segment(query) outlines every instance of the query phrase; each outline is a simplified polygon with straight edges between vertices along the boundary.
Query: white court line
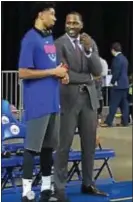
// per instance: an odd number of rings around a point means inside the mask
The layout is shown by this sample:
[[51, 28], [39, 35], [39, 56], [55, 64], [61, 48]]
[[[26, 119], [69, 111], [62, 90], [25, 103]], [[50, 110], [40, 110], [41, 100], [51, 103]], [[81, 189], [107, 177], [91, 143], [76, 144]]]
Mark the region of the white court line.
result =
[[113, 199], [109, 200], [112, 202], [116, 202], [120, 201], [129, 200], [133, 199], [133, 197], [128, 197], [124, 198]]

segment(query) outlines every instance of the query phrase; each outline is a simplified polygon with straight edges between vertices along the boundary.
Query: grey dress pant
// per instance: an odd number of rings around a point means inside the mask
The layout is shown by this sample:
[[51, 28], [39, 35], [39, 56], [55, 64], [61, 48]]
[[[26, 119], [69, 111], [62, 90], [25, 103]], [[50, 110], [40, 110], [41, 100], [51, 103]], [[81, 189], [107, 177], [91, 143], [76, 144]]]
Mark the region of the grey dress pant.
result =
[[83, 93], [79, 93], [78, 99], [75, 102], [75, 103], [74, 107], [67, 110], [61, 113], [60, 122], [60, 131], [59, 142], [59, 146], [57, 149], [55, 157], [55, 168], [54, 177], [55, 187], [57, 190], [61, 190], [65, 189], [66, 182], [68, 173], [67, 171], [68, 161], [69, 152], [72, 144], [76, 127], [78, 126], [81, 140], [82, 162], [82, 166], [83, 184], [87, 186], [93, 184], [93, 175], [94, 159], [95, 149], [96, 139], [97, 117], [97, 110], [93, 110], [91, 104], [91, 103], [88, 91]]

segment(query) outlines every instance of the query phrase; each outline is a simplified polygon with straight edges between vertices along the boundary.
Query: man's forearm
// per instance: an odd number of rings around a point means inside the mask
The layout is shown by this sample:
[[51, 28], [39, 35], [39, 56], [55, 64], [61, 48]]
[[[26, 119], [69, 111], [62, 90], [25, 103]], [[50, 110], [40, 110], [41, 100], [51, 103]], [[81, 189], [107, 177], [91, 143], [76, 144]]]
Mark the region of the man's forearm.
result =
[[102, 71], [102, 67], [99, 56], [95, 53], [93, 53], [92, 52], [91, 57], [88, 58], [88, 67], [92, 75], [96, 77], [101, 76]]
[[78, 73], [71, 70], [68, 71], [69, 79], [69, 84], [86, 84], [90, 85], [94, 82], [93, 81], [90, 77], [89, 72], [88, 74], [86, 73]]
[[19, 78], [22, 79], [34, 79], [48, 77], [49, 76], [53, 76], [54, 74], [54, 69], [40, 70], [34, 70], [30, 69], [20, 68], [19, 71]]
[[121, 68], [118, 66], [114, 66], [116, 67], [112, 67], [115, 69], [115, 73], [113, 73], [111, 81], [112, 84], [116, 84], [114, 83], [116, 82], [120, 79], [119, 78], [121, 72]]
[[96, 43], [92, 38], [91, 41], [91, 47], [89, 47], [85, 50], [90, 52], [90, 53], [87, 57], [86, 53], [88, 52], [85, 52], [85, 55], [88, 59], [88, 67], [90, 72], [93, 76], [97, 77], [101, 76], [102, 71], [102, 67], [100, 59], [99, 54], [98, 48]]
[[111, 84], [113, 84], [114, 85], [116, 81], [117, 83], [118, 79], [117, 78], [113, 76], [111, 80]]

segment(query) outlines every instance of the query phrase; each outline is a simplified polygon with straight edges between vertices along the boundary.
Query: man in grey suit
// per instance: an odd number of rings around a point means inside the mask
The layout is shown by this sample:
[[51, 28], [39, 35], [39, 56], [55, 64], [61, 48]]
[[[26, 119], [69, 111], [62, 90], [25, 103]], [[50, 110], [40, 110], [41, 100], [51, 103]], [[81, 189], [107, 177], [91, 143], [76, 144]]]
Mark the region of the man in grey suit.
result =
[[68, 157], [71, 145], [73, 140], [76, 127], [78, 127], [81, 140], [82, 160], [82, 168], [83, 180], [81, 190], [82, 193], [87, 194], [91, 194], [105, 196], [107, 195], [103, 192], [102, 192], [95, 187], [93, 183], [93, 173], [94, 159], [96, 140], [97, 116], [97, 111], [98, 103], [97, 94], [94, 81], [92, 76], [98, 76], [101, 74], [102, 70], [100, 59], [97, 52], [97, 48], [95, 43], [90, 36], [84, 33], [80, 35], [83, 25], [82, 18], [80, 14], [76, 12], [72, 12], [67, 15], [66, 20], [66, 33], [62, 36], [56, 40], [55, 44], [57, 49], [57, 55], [62, 62], [68, 66], [68, 74], [62, 79], [61, 90], [61, 116], [60, 139], [60, 143], [56, 153], [55, 160], [55, 194], [59, 202], [68, 202], [69, 200], [65, 194], [65, 188], [67, 176], [67, 171]]

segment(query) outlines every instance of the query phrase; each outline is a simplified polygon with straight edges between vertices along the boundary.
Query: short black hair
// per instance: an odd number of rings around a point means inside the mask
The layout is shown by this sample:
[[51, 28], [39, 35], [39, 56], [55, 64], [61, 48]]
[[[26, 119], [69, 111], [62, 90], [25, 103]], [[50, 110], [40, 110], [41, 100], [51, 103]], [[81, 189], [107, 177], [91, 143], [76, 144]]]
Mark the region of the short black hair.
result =
[[41, 2], [34, 2], [33, 5], [31, 13], [32, 11], [32, 18], [35, 19], [38, 15], [38, 13], [43, 11], [48, 10], [51, 8], [55, 8], [55, 2], [50, 1], [46, 2], [48, 1], [45, 1]]
[[112, 44], [111, 49], [115, 50], [117, 52], [121, 52], [122, 51], [122, 47], [120, 43], [118, 42], [116, 42]]
[[75, 15], [79, 16], [80, 19], [83, 23], [83, 18], [81, 14], [75, 11], [72, 11], [68, 13], [66, 17], [69, 15]]

